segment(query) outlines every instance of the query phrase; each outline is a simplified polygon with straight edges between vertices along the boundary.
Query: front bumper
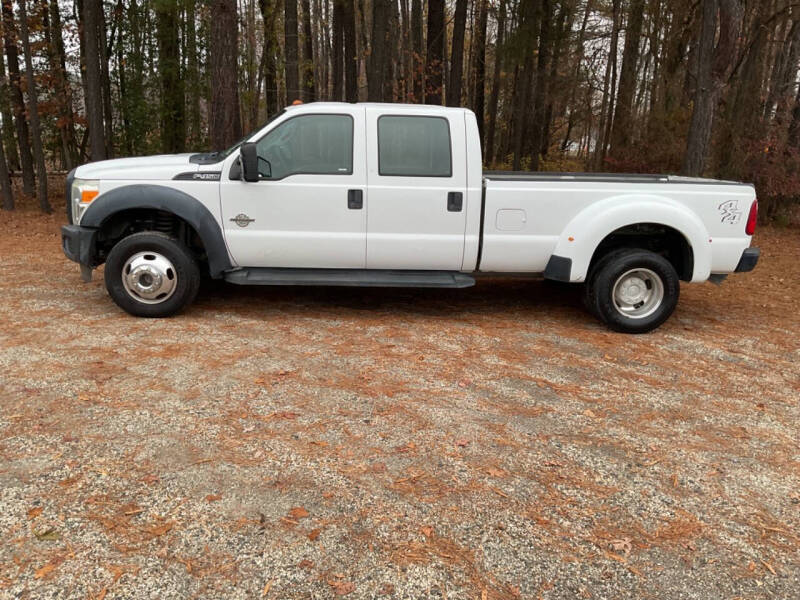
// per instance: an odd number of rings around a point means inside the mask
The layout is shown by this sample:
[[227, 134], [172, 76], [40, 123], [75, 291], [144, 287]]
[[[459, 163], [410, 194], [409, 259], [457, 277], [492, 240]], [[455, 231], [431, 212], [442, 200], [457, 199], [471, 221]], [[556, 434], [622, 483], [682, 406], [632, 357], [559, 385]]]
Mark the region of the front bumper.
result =
[[96, 238], [97, 234], [97, 229], [78, 226], [76, 225], [66, 225], [61, 227], [62, 245], [63, 251], [67, 258], [84, 266], [90, 268], [94, 268]]
[[760, 248], [749, 248], [744, 251], [738, 264], [735, 270], [738, 273], [754, 271], [760, 257]]

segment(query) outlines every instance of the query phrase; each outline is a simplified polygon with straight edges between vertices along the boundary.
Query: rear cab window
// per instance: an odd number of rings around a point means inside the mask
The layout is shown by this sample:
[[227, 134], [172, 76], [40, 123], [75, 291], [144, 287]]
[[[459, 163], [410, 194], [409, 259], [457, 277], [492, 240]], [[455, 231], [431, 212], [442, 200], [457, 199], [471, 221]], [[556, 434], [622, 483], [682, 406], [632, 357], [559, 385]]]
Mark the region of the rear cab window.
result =
[[420, 177], [438, 177], [449, 178], [453, 175], [450, 126], [447, 118], [434, 116], [400, 115], [383, 115], [378, 118], [377, 126], [378, 134], [378, 163], [380, 176]]

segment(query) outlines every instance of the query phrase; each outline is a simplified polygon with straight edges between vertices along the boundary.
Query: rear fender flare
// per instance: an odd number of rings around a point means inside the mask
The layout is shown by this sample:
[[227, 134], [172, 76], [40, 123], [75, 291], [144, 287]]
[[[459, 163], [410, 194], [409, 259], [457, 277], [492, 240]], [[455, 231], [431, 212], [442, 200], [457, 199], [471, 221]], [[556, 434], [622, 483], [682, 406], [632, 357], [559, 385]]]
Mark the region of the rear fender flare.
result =
[[711, 243], [708, 231], [698, 216], [685, 206], [666, 197], [654, 195], [626, 195], [610, 198], [591, 205], [579, 213], [567, 224], [554, 249], [553, 256], [571, 260], [569, 281], [578, 282], [585, 281], [595, 251], [603, 239], [620, 228], [643, 223], [650, 223], [671, 227], [682, 234], [692, 250], [694, 262], [692, 281], [704, 281], [708, 279], [711, 269]]
[[86, 210], [81, 219], [81, 226], [99, 228], [113, 215], [123, 211], [134, 209], [150, 209], [168, 212], [184, 220], [195, 229], [203, 244], [208, 257], [210, 276], [220, 278], [223, 272], [232, 268], [231, 260], [225, 243], [220, 224], [208, 208], [195, 198], [179, 190], [159, 185], [147, 184], [134, 184], [115, 188], [98, 196]]

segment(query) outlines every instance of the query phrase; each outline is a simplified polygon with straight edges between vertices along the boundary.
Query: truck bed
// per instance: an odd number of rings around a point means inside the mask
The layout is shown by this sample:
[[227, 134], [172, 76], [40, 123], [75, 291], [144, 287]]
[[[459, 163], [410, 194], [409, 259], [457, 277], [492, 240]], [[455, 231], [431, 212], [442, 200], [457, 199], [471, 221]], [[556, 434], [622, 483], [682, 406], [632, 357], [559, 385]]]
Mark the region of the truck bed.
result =
[[554, 172], [498, 171], [483, 171], [484, 178], [494, 181], [530, 181], [534, 182], [549, 181], [570, 181], [593, 182], [626, 183], [659, 183], [713, 185], [741, 185], [741, 183], [733, 181], [688, 177], [672, 175], [642, 174], [612, 173], [588, 173]]
[[750, 240], [745, 231], [745, 223], [756, 193], [752, 186], [735, 182], [661, 175], [487, 171], [484, 175], [482, 235], [479, 269], [486, 272], [544, 272], [552, 255], [572, 259], [570, 281], [584, 281], [595, 250], [608, 235], [632, 224], [646, 224], [673, 230], [687, 240], [693, 254], [692, 281], [706, 281], [711, 274], [734, 272]]

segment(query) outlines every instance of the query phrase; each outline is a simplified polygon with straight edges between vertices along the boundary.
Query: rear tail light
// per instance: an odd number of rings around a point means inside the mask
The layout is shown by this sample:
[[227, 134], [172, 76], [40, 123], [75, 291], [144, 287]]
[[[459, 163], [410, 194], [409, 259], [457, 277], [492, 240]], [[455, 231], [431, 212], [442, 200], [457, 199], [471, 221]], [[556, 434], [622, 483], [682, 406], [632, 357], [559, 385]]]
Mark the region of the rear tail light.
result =
[[752, 236], [754, 233], [756, 228], [758, 213], [758, 200], [754, 200], [752, 204], [750, 210], [746, 225], [745, 231], [747, 235]]

